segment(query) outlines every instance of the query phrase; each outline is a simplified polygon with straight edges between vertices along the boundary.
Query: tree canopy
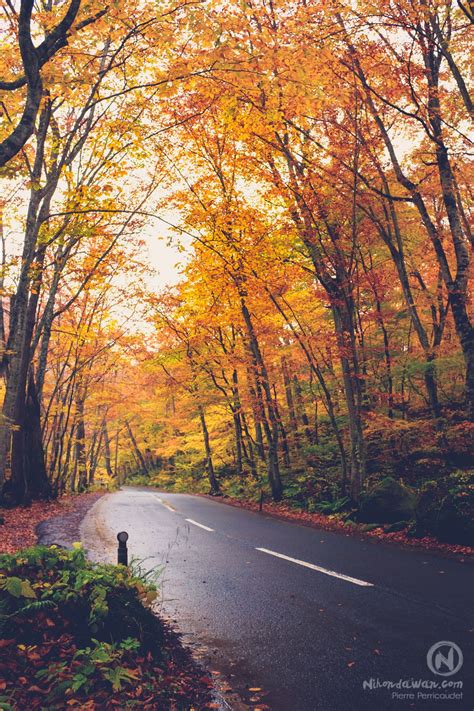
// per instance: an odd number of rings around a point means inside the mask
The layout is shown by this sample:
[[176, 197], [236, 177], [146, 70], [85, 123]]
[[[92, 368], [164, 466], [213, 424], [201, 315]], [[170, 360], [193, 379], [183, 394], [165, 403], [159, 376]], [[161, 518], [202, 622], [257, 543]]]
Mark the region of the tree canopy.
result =
[[[110, 480], [165, 471], [175, 482], [188, 477], [213, 493], [268, 489], [275, 501], [285, 496], [307, 503], [345, 495], [356, 503], [369, 484], [387, 474], [421, 487], [426, 480], [473, 466], [474, 420], [472, 37], [474, 19], [471, 4], [446, 0], [360, 0], [347, 4], [332, 0], [161, 1], [157, 3], [7, 0], [3, 1], [0, 146], [2, 263], [0, 274], [0, 346], [3, 408], [0, 418], [0, 482], [6, 503], [85, 489], [98, 477]], [[153, 290], [144, 233], [170, 240], [182, 253], [178, 282]]]

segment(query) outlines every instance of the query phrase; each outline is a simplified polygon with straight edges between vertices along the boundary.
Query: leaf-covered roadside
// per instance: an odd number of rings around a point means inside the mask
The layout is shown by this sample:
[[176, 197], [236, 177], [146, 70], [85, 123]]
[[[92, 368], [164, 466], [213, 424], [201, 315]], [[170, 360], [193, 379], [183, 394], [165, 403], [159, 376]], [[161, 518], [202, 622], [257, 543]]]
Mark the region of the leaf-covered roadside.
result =
[[[352, 521], [348, 523], [336, 514], [328, 515], [320, 513], [298, 510], [284, 503], [265, 502], [263, 512], [268, 515], [325, 530], [341, 532], [347, 535], [356, 535], [378, 540], [385, 543], [390, 543], [460, 556], [474, 556], [474, 547], [443, 543], [431, 536], [424, 536], [420, 538], [415, 538], [409, 535], [409, 527], [399, 531], [387, 531], [384, 527], [357, 523]], [[259, 511], [259, 502], [226, 497], [221, 499], [223, 503], [253, 511]]]
[[151, 610], [157, 594], [156, 586], [149, 576], [131, 572], [123, 566], [97, 565], [89, 562], [80, 548], [70, 551], [53, 547], [39, 546], [0, 557], [0, 709], [62, 709], [67, 707], [86, 709], [112, 708], [129, 709], [206, 709], [211, 702], [211, 681], [195, 663], [176, 635]]
[[0, 527], [0, 553], [13, 553], [19, 549], [34, 545], [37, 541], [36, 528], [43, 521], [56, 517], [77, 512], [81, 519], [85, 512], [103, 494], [99, 492], [91, 492], [69, 496], [64, 496], [54, 501], [35, 501], [28, 506], [0, 509], [0, 516], [4, 523]]

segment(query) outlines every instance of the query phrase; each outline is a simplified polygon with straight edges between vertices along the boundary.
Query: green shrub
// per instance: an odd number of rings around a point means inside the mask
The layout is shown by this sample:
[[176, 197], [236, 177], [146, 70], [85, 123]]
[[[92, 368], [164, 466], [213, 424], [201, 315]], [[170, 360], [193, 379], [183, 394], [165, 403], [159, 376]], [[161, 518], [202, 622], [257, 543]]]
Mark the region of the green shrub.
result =
[[0, 659], [3, 681], [3, 694], [0, 698], [0, 709], [10, 710], [27, 708], [57, 710], [68, 708], [145, 708], [168, 709], [208, 708], [211, 683], [181, 645], [177, 636], [152, 613], [151, 606], [157, 594], [153, 571], [142, 574], [138, 563], [129, 570], [123, 566], [97, 565], [88, 561], [80, 547], [70, 551], [54, 547], [34, 547], [11, 555], [0, 555]]
[[61, 618], [81, 643], [89, 644], [94, 638], [104, 642], [117, 643], [129, 637], [136, 637], [144, 649], [158, 653], [163, 635], [161, 624], [149, 608], [158, 593], [155, 585], [136, 576], [123, 566], [101, 565], [90, 563], [81, 547], [71, 551], [56, 547], [37, 546], [12, 555], [0, 555], [0, 635], [7, 638], [14, 635], [22, 644], [36, 644], [41, 633], [35, 623], [35, 616], [47, 609], [49, 615], [56, 619]]

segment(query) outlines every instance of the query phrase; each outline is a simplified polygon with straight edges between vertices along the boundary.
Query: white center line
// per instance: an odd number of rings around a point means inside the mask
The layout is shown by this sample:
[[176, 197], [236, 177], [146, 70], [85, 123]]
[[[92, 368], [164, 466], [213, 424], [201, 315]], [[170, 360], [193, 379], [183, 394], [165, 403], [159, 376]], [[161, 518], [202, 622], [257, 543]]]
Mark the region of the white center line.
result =
[[263, 548], [255, 548], [257, 550], [268, 554], [291, 562], [303, 566], [321, 573], [347, 581], [359, 586], [370, 587], [375, 584], [349, 576], [335, 572], [319, 566], [276, 552]]
[[195, 521], [193, 519], [187, 518], [186, 521], [205, 530], [210, 532], [214, 532], [214, 529], [213, 529]]
[[170, 511], [174, 513], [176, 513], [176, 510], [172, 506], [156, 495], [152, 494], [153, 497], [157, 500], [166, 508]]

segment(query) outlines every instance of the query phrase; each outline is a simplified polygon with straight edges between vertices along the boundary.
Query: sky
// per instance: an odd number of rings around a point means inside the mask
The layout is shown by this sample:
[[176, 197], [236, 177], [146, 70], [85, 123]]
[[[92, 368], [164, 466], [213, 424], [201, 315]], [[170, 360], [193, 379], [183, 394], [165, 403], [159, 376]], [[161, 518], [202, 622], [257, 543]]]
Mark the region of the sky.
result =
[[186, 258], [184, 253], [179, 253], [176, 246], [178, 238], [173, 236], [174, 245], [167, 244], [167, 236], [161, 236], [166, 234], [166, 229], [154, 231], [151, 230], [143, 235], [145, 242], [150, 265], [155, 273], [149, 276], [147, 280], [149, 288], [155, 291], [161, 291], [165, 286], [176, 284], [179, 280], [180, 276], [179, 272]]
[[179, 233], [166, 224], [167, 221], [173, 225], [179, 225], [182, 221], [182, 217], [176, 210], [159, 211], [166, 222], [158, 220], [151, 220], [144, 228], [140, 236], [145, 241], [147, 253], [144, 257], [148, 257], [148, 264], [155, 272], [147, 278], [147, 286], [154, 291], [160, 291], [167, 286], [171, 286], [177, 283], [181, 277], [181, 271], [190, 257], [192, 238], [185, 234]]

